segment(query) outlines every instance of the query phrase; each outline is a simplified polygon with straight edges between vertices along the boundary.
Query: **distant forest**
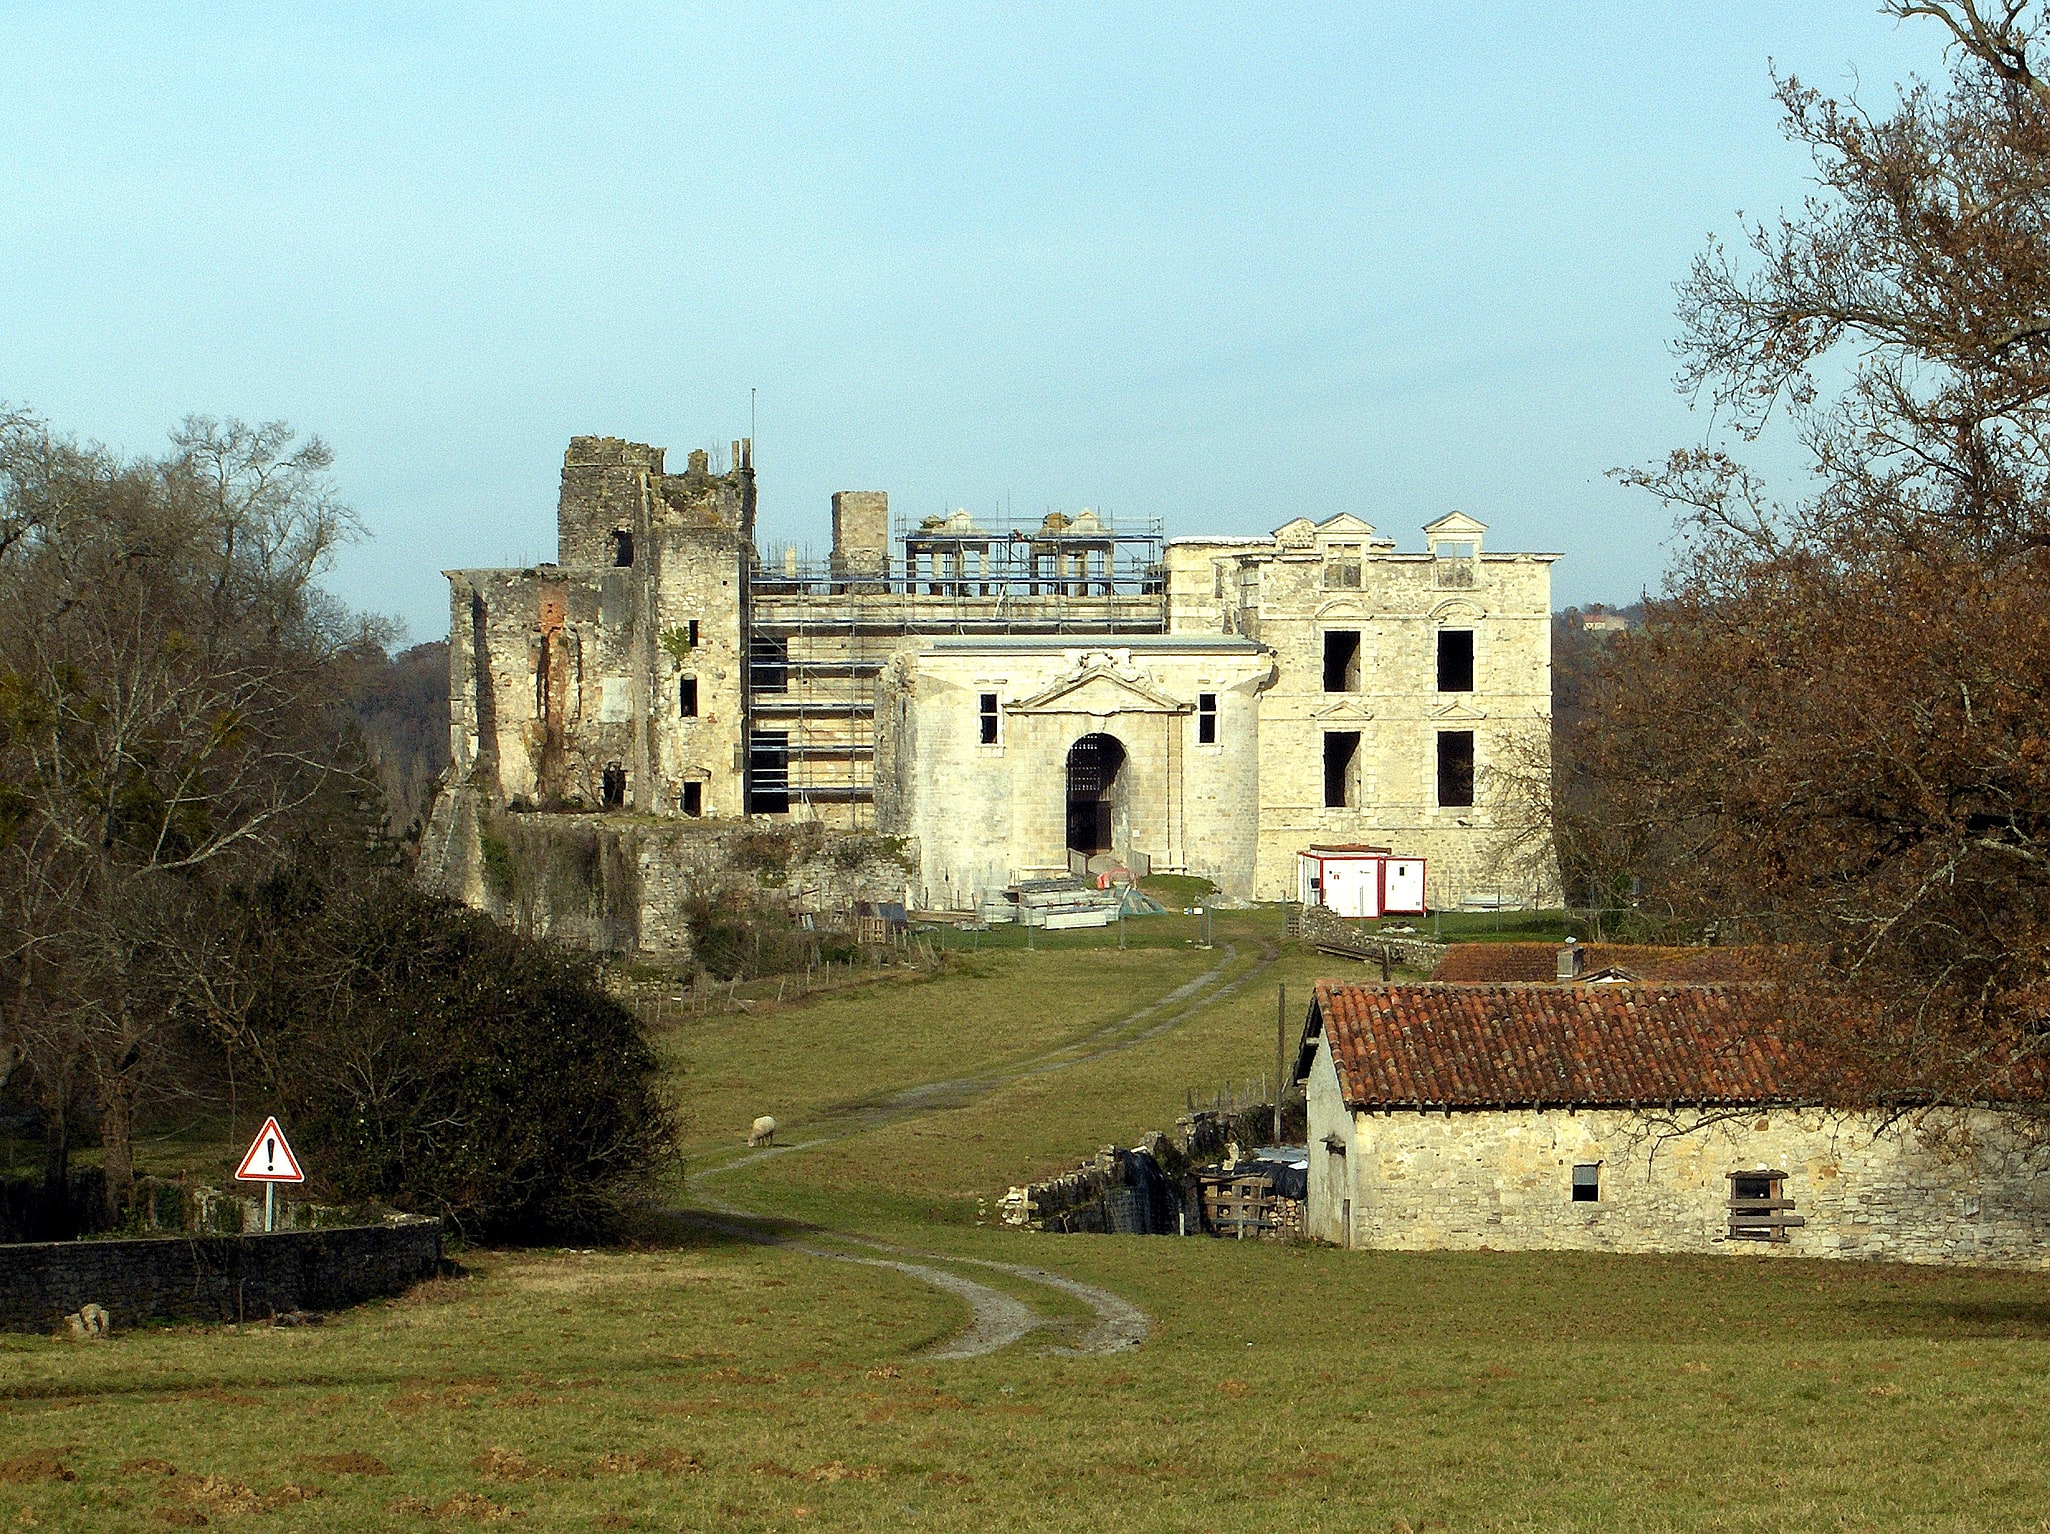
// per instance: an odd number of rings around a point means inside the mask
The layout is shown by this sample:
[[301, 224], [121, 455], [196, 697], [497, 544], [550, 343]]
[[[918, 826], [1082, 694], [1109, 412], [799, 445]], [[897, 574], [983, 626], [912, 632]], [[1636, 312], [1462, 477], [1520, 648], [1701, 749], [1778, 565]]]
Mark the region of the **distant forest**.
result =
[[449, 681], [447, 641], [439, 639], [390, 654], [371, 646], [359, 655], [353, 690], [355, 713], [386, 800], [387, 824], [392, 833], [411, 843], [423, 833], [439, 777], [449, 763]]

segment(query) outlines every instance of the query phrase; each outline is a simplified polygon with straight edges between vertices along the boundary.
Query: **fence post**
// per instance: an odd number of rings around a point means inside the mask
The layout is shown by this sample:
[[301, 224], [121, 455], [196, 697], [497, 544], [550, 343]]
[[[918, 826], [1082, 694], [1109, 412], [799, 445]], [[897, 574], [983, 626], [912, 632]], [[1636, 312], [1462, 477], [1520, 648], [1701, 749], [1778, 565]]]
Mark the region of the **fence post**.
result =
[[1282, 1107], [1283, 1089], [1282, 1085], [1286, 1072], [1286, 1048], [1287, 1014], [1286, 988], [1285, 983], [1277, 987], [1277, 1051], [1273, 1119], [1275, 1145], [1283, 1143]]

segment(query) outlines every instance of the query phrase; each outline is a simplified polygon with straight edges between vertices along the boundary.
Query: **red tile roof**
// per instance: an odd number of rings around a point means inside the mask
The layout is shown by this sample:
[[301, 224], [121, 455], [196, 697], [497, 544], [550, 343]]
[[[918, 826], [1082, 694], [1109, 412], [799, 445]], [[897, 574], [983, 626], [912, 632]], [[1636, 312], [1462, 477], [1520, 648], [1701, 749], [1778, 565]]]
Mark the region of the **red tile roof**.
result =
[[[1590, 943], [1579, 945], [1584, 974], [1610, 968], [1622, 968], [1646, 981], [1732, 982], [1760, 978], [1764, 969], [1759, 950], [1745, 946], [1681, 947]], [[1556, 982], [1559, 944], [1484, 941], [1452, 944], [1432, 974], [1433, 981], [1469, 983]]]
[[1671, 1103], [1740, 1104], [1796, 1100], [1794, 1063], [1759, 990], [1736, 986], [1563, 986], [1555, 984], [1355, 985], [1322, 981], [1315, 989], [1310, 1025], [1328, 1039], [1347, 1108], [1507, 1107], [1539, 1104], [1622, 1107]]

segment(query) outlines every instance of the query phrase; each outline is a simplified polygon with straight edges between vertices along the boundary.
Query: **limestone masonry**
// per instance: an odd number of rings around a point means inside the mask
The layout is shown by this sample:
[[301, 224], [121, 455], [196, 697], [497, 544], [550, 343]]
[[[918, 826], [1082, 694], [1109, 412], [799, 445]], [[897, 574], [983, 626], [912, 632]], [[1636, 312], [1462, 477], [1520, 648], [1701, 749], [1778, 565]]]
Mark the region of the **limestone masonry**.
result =
[[451, 571], [452, 779], [492, 807], [631, 812], [678, 821], [766, 817], [872, 830], [917, 849], [905, 894], [919, 906], [966, 908], [1013, 881], [1105, 865], [1206, 876], [1235, 897], [1292, 898], [1295, 854], [1311, 844], [1376, 843], [1429, 861], [1429, 901], [1548, 895], [1548, 872], [1508, 874], [1489, 794], [1490, 766], [1549, 729], [1550, 555], [1488, 551], [1484, 524], [1455, 512], [1427, 525], [1422, 552], [1405, 552], [1355, 516], [1288, 520], [1264, 538], [1164, 538], [1160, 525], [1119, 526], [1089, 510], [1008, 526], [960, 512], [894, 528], [883, 491], [835, 494], [831, 558], [820, 567], [757, 551], [752, 444], [737, 441], [723, 474], [699, 450], [673, 475], [661, 449], [611, 438], [574, 437], [565, 456], [558, 510], [558, 562], [530, 569]]

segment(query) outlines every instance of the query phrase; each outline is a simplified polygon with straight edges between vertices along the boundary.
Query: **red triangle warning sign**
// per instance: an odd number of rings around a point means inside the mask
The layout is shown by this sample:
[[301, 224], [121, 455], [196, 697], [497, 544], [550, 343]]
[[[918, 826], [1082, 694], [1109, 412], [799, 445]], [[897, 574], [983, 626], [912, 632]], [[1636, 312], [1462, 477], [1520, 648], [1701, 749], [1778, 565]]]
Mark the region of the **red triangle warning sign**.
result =
[[234, 1176], [238, 1180], [299, 1183], [306, 1179], [275, 1118], [267, 1119]]

